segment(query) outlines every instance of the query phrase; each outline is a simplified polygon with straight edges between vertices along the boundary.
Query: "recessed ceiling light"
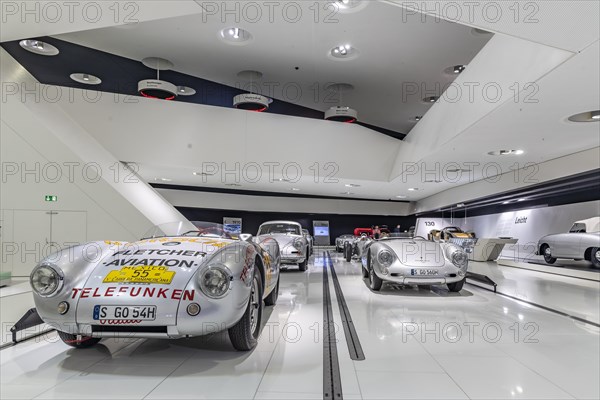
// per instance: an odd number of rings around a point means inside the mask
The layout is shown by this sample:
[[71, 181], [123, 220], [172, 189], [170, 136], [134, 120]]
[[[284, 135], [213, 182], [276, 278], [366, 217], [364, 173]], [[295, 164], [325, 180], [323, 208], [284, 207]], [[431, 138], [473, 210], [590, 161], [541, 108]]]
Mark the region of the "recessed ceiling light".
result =
[[569, 121], [574, 122], [599, 122], [600, 120], [600, 110], [595, 110], [597, 111], [591, 111], [577, 114], [572, 116], [568, 118]]
[[177, 94], [183, 96], [191, 96], [195, 94], [196, 94], [196, 90], [190, 87], [184, 86], [177, 86]]
[[345, 187], [352, 188], [360, 187], [362, 185], [354, 184], [345, 184]]
[[246, 44], [252, 39], [251, 33], [244, 29], [237, 27], [230, 27], [224, 29], [220, 31], [220, 37], [228, 43], [233, 44], [239, 45]]
[[42, 41], [36, 40], [21, 40], [19, 43], [22, 48], [28, 51], [39, 55], [50, 56], [55, 56], [59, 54], [59, 50], [54, 46], [48, 43]]
[[505, 201], [501, 204], [507, 205], [505, 204], [509, 204], [512, 202], [510, 201]]
[[71, 79], [79, 83], [91, 85], [97, 85], [101, 83], [102, 81], [101, 79], [93, 75], [88, 74], [84, 73], [74, 73], [70, 75]]
[[417, 191], [420, 189], [418, 188], [409, 188], [408, 191]]
[[420, 116], [415, 116], [413, 120], [416, 122], [418, 122], [424, 117]]
[[216, 173], [199, 172], [193, 172], [193, 175], [196, 176], [214, 176], [215, 174]]
[[518, 199], [518, 202], [522, 202], [528, 200], [524, 198], [520, 198], [522, 199]]
[[339, 194], [346, 195], [354, 195], [354, 193], [350, 192], [342, 192]]
[[280, 179], [276, 179], [276, 181], [281, 182], [290, 182], [290, 180], [285, 178], [278, 178]]
[[336, 46], [330, 50], [329, 55], [336, 59], [346, 60], [356, 58], [358, 51], [348, 43], [344, 43]]
[[426, 97], [421, 101], [428, 104], [436, 103], [435, 102], [439, 100], [439, 96], [428, 96], [430, 97]]
[[156, 178], [157, 181], [167, 182], [171, 182], [173, 180], [169, 178]]
[[466, 68], [466, 66], [464, 65], [456, 65], [446, 68], [444, 71], [445, 74], [450, 75], [457, 75], [463, 72]]
[[338, 9], [335, 11], [339, 11], [345, 13], [351, 12], [355, 12], [362, 9], [368, 5], [369, 1], [353, 0], [334, 0], [329, 3], [333, 5]]
[[297, 192], [298, 191], [300, 191], [300, 189], [298, 188], [292, 188], [289, 190]]
[[464, 203], [460, 203], [456, 205], [457, 208], [461, 208], [465, 207], [465, 204]]
[[497, 156], [517, 155], [521, 155], [525, 153], [523, 150], [498, 150], [496, 151], [491, 151], [487, 153], [488, 155]]
[[396, 198], [401, 199], [406, 199], [407, 197], [408, 196], [398, 195], [400, 196], [396, 196]]

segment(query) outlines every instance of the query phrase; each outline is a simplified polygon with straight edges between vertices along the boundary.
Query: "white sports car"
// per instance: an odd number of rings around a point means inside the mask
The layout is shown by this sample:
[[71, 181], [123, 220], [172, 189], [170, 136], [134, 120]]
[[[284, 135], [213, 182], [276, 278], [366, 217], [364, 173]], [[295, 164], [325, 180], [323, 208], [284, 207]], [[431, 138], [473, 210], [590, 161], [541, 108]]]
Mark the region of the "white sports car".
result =
[[208, 334], [227, 329], [233, 346], [239, 350], [250, 350], [256, 345], [259, 334], [263, 305], [274, 305], [278, 298], [280, 254], [276, 240], [262, 240], [260, 244], [251, 243], [249, 234], [242, 241], [225, 233], [221, 225], [208, 223], [175, 223], [157, 226], [145, 239], [132, 243], [102, 241], [65, 249], [42, 260], [33, 270], [30, 277], [36, 308], [43, 321], [53, 326], [66, 344], [79, 348], [92, 346], [105, 337], [181, 338]]
[[446, 285], [451, 292], [460, 292], [465, 282], [468, 265], [468, 256], [462, 248], [452, 243], [429, 241], [419, 237], [413, 238], [387, 238], [379, 240], [372, 240], [365, 246], [361, 256], [363, 277], [369, 278], [370, 288], [375, 291], [379, 291], [385, 281], [408, 285]]
[[257, 235], [256, 240], [260, 243], [265, 240], [270, 239], [276, 240], [281, 250], [281, 264], [298, 264], [300, 271], [306, 271], [308, 260], [310, 253], [309, 243], [302, 233], [302, 228], [299, 223], [292, 221], [269, 221], [260, 225]]

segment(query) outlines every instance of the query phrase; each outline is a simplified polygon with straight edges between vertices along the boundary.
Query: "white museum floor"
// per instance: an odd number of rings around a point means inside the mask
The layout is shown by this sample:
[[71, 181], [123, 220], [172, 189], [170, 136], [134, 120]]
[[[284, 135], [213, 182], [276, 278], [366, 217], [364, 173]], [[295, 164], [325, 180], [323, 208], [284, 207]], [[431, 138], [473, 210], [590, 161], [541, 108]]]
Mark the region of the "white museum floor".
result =
[[[420, 288], [385, 285], [380, 294], [371, 292], [361, 277], [359, 262], [348, 263], [332, 251], [331, 258], [365, 355], [362, 361], [350, 360], [331, 273], [329, 277], [333, 316], [336, 323], [337, 350], [343, 397], [347, 399], [466, 399], [541, 399], [600, 398], [600, 328], [467, 284], [460, 293], [450, 293], [443, 287]], [[246, 353], [233, 351], [226, 334], [187, 340], [103, 340], [95, 348], [80, 350], [68, 348], [53, 333], [0, 350], [0, 399], [220, 399], [313, 399], [323, 398], [323, 274], [325, 262], [320, 251], [305, 274], [291, 268], [282, 274], [279, 302], [276, 306], [265, 309], [262, 335], [256, 350]], [[479, 273], [487, 272], [498, 284], [499, 291], [598, 323], [600, 283], [485, 263], [473, 263], [472, 269]]]

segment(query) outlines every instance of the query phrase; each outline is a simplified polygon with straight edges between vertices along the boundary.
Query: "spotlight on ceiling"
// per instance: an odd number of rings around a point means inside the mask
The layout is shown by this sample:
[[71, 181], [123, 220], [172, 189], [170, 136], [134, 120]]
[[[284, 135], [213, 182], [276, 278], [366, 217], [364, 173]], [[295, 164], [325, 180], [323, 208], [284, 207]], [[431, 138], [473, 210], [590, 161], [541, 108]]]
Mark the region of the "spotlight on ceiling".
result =
[[176, 91], [177, 89], [177, 94], [181, 96], [192, 96], [192, 95], [196, 94], [196, 90], [190, 87], [184, 86], [177, 86]]
[[246, 93], [235, 96], [233, 100], [233, 106], [238, 109], [246, 110], [250, 111], [261, 112], [266, 111], [269, 107], [270, 99], [264, 96], [257, 94], [249, 93]]
[[221, 39], [228, 43], [233, 44], [240, 45], [247, 44], [252, 38], [252, 34], [246, 30], [238, 27], [230, 27], [224, 29], [220, 31], [220, 35]]
[[425, 97], [422, 101], [423, 103], [432, 104], [438, 101], [439, 97], [440, 96], [428, 96], [430, 97]]
[[357, 121], [358, 117], [357, 111], [349, 107], [341, 106], [334, 106], [325, 111], [325, 120], [332, 121], [349, 123], [353, 123]]
[[596, 122], [600, 121], [600, 113], [599, 109], [594, 111], [590, 111], [582, 113], [576, 114], [568, 118], [569, 121], [574, 122]]
[[358, 51], [353, 47], [347, 43], [336, 46], [330, 50], [329, 55], [336, 59], [353, 59], [358, 55]]
[[174, 100], [177, 96], [177, 86], [167, 81], [160, 80], [160, 70], [170, 70], [174, 65], [168, 60], [156, 57], [150, 57], [142, 60], [144, 65], [157, 71], [157, 79], [146, 79], [138, 82], [138, 92], [141, 96], [149, 98], [165, 100]]
[[47, 56], [55, 56], [59, 54], [59, 50], [54, 46], [48, 43], [38, 40], [20, 40], [19, 45], [24, 49], [35, 54]]

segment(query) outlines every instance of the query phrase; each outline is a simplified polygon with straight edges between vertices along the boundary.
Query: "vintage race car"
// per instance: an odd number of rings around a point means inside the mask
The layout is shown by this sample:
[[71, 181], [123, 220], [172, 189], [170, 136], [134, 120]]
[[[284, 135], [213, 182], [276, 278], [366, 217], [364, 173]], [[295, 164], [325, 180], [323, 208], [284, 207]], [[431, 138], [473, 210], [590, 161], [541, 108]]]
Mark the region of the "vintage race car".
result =
[[302, 229], [303, 236], [304, 236], [308, 243], [309, 249], [309, 256], [313, 254], [314, 248], [314, 238], [312, 237], [307, 229]]
[[350, 242], [354, 240], [355, 236], [351, 234], [345, 234], [340, 236], [335, 239], [335, 244], [336, 252], [342, 252], [344, 248], [346, 242]]
[[349, 263], [355, 257], [360, 258], [363, 254], [365, 249], [373, 240], [373, 238], [368, 236], [367, 233], [364, 233], [360, 236], [356, 237], [351, 241], [345, 241], [344, 248], [343, 252], [345, 260]]
[[30, 279], [37, 311], [42, 320], [56, 329], [60, 337], [66, 344], [79, 348], [92, 346], [102, 338], [121, 337], [174, 339], [208, 334], [227, 329], [233, 346], [238, 350], [250, 350], [257, 344], [264, 304], [275, 305], [278, 296], [279, 282], [280, 250], [276, 241], [265, 239], [257, 243], [251, 241], [251, 235], [241, 235], [242, 239], [234, 238], [224, 232], [223, 227], [217, 224], [180, 222], [157, 226], [145, 239], [132, 243], [105, 241], [65, 249], [42, 260], [32, 271]]
[[408, 285], [447, 285], [450, 292], [460, 292], [465, 282], [468, 265], [468, 256], [462, 248], [452, 243], [430, 241], [420, 237], [410, 238], [389, 238], [368, 241], [362, 251], [361, 262], [363, 277], [369, 279], [369, 285], [372, 290], [379, 291], [385, 281]]
[[440, 230], [431, 230], [428, 236], [429, 240], [438, 240], [447, 241], [454, 238], [459, 239], [472, 239], [476, 238], [476, 234], [473, 232], [464, 232], [461, 228], [452, 226], [450, 227], [446, 227]]
[[309, 243], [302, 233], [302, 228], [299, 223], [292, 221], [269, 221], [260, 225], [256, 238], [256, 240], [261, 241], [269, 239], [273, 239], [277, 241], [279, 245], [281, 253], [281, 264], [298, 264], [300, 271], [306, 271], [309, 257]]
[[596, 217], [585, 220], [576, 221], [571, 228], [568, 233], [551, 234], [543, 237], [538, 241], [536, 254], [543, 255], [544, 259], [548, 264], [552, 264], [556, 262], [557, 258], [565, 259], [586, 260], [591, 262], [594, 267], [600, 268], [600, 217]]

